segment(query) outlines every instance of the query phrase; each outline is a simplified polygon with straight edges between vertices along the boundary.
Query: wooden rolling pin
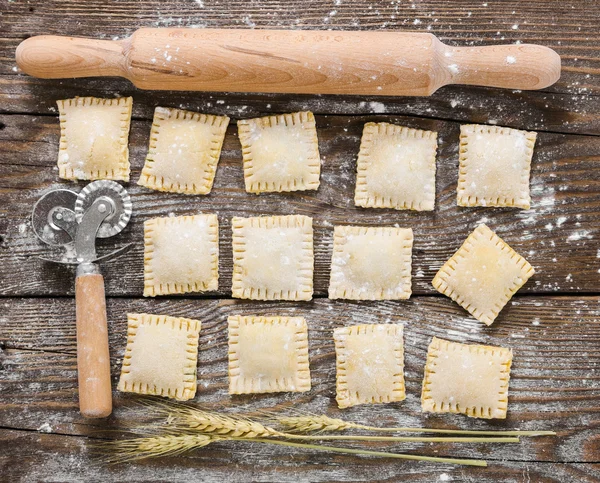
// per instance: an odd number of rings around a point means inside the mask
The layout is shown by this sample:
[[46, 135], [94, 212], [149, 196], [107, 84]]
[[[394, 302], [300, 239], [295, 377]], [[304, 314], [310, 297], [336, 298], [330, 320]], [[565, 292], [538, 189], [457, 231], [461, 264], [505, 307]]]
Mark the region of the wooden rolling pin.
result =
[[557, 81], [560, 75], [560, 57], [551, 48], [535, 45], [497, 45], [481, 47], [451, 47], [442, 43], [432, 34], [383, 31], [323, 31], [158, 28], [142, 28], [125, 40], [113, 41], [55, 36], [36, 36], [21, 42], [16, 51], [17, 64], [23, 72], [40, 78], [68, 78], [100, 76], [123, 76], [141, 89], [205, 91], [416, 96], [430, 95], [443, 85], [464, 84], [528, 90], [545, 88]]

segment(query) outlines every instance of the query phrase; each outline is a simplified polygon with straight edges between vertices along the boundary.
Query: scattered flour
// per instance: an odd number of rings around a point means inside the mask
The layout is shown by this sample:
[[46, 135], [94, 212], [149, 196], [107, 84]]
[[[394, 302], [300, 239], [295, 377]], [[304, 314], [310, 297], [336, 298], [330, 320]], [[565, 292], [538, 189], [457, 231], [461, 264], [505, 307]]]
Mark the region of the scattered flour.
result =
[[373, 113], [384, 113], [386, 112], [386, 108], [384, 104], [380, 102], [370, 102], [369, 105], [370, 108]]
[[559, 217], [556, 222], [556, 226], [559, 227], [566, 221], [567, 221], [567, 217], [562, 216], [564, 217]]
[[574, 231], [567, 239], [568, 243], [570, 241], [578, 241], [582, 239], [589, 239], [593, 238], [589, 231], [585, 230], [580, 230], [578, 231]]
[[41, 425], [41, 426], [37, 428], [37, 431], [44, 433], [52, 433], [52, 428], [49, 424], [49, 423], [46, 422]]

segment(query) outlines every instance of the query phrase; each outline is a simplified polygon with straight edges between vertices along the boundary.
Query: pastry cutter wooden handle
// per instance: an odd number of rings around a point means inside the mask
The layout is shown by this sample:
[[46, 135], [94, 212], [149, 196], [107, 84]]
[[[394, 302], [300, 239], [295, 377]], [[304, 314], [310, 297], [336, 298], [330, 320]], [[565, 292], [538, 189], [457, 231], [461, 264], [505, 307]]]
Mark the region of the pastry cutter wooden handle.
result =
[[443, 85], [462, 84], [528, 90], [548, 87], [559, 79], [561, 67], [560, 57], [554, 50], [543, 46], [526, 44], [456, 47], [445, 45], [432, 34], [385, 31], [322, 31], [162, 28], [141, 28], [125, 40], [113, 41], [55, 36], [35, 36], [24, 41], [17, 47], [16, 58], [19, 69], [30, 75], [43, 78], [66, 78], [108, 76], [120, 76], [128, 79], [136, 86], [143, 89], [201, 91], [414, 96], [430, 95]]

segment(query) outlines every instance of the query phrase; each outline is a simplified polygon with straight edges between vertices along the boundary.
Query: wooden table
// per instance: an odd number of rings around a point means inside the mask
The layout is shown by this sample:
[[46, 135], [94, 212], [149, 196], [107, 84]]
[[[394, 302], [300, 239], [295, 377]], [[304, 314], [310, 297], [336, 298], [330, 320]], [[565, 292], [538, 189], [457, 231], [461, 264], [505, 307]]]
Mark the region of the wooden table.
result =
[[[0, 5], [0, 296], [0, 481], [479, 481], [600, 481], [600, 245], [600, 9], [597, 1], [346, 1], [271, 2], [265, 1], [34, 1], [4, 0]], [[315, 113], [323, 162], [321, 186], [317, 193], [251, 195], [244, 192], [240, 148], [234, 121], [228, 130], [213, 192], [206, 198], [160, 193], [129, 184], [136, 216], [126, 231], [100, 249], [135, 242], [135, 248], [116, 262], [105, 264], [113, 379], [115, 387], [125, 346], [126, 312], [147, 311], [202, 319], [196, 403], [239, 410], [296, 408], [378, 425], [425, 425], [433, 427], [555, 429], [559, 436], [525, 440], [521, 445], [371, 445], [376, 449], [483, 458], [491, 463], [487, 469], [333, 455], [232, 442], [217, 444], [183, 456], [110, 467], [98, 466], [87, 447], [92, 439], [116, 435], [125, 422], [140, 419], [142, 412], [131, 395], [114, 392], [115, 412], [107, 421], [83, 420], [77, 411], [73, 271], [37, 259], [48, 250], [34, 238], [28, 218], [34, 202], [48, 187], [82, 187], [58, 179], [56, 165], [59, 131], [55, 100], [77, 96], [133, 95], [134, 107], [130, 144], [133, 182], [138, 179], [145, 155], [154, 106], [171, 106], [241, 118], [308, 109]], [[43, 81], [20, 74], [14, 64], [14, 50], [21, 40], [35, 34], [67, 34], [120, 39], [140, 26], [428, 30], [452, 45], [476, 45], [518, 41], [541, 43], [556, 49], [564, 61], [561, 81], [545, 91], [529, 92], [447, 86], [430, 98], [398, 98], [219, 94], [138, 91], [122, 80]], [[301, 214], [315, 217], [315, 300], [309, 303], [260, 303], [230, 299], [232, 215]], [[385, 121], [440, 132], [436, 210], [429, 213], [354, 208], [355, 159], [364, 122]], [[231, 398], [227, 393], [226, 316], [232, 314], [299, 314], [308, 318], [313, 389], [308, 393]], [[464, 342], [500, 345], [514, 349], [508, 420], [487, 422], [456, 415], [425, 415], [420, 412], [420, 389], [427, 346], [433, 335]], [[342, 223], [393, 224], [414, 228], [413, 295], [409, 301], [354, 303], [326, 299], [333, 225]], [[142, 299], [142, 224], [148, 217], [217, 212], [221, 226], [220, 292], [209, 295]], [[532, 207], [529, 211], [456, 207], [459, 126], [463, 123], [489, 123], [539, 132], [531, 175]], [[536, 274], [503, 311], [492, 327], [485, 327], [431, 287], [432, 276], [482, 220], [534, 265]], [[391, 322], [405, 323], [407, 400], [400, 404], [358, 407], [341, 412], [335, 407], [333, 329], [345, 324]]]

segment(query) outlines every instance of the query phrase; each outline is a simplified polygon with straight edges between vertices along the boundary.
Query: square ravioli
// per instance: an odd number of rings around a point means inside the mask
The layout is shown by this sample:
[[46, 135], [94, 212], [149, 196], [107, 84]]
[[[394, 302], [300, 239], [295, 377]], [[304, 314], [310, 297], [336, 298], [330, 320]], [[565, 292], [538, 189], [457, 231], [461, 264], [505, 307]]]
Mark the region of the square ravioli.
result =
[[150, 296], [218, 290], [218, 217], [213, 214], [201, 214], [192, 216], [166, 217], [150, 219], [144, 223], [144, 296]]
[[279, 317], [241, 316], [228, 316], [229, 346], [229, 394], [240, 394], [280, 392], [301, 392], [310, 391], [311, 385], [308, 351], [307, 325], [303, 317]]
[[319, 185], [321, 163], [319, 153], [316, 126], [313, 114], [308, 111], [269, 116], [260, 118], [241, 120], [237, 123], [242, 150], [246, 191], [252, 193], [293, 191], [318, 189]]
[[408, 128], [387, 123], [365, 123], [357, 163], [357, 175], [355, 195], [355, 205], [364, 207], [406, 209], [424, 211], [434, 209], [437, 141], [437, 133], [429, 131]]
[[329, 298], [334, 299], [375, 300], [385, 300], [408, 299], [411, 294], [411, 269], [413, 234], [412, 229], [392, 227], [336, 226], [334, 230], [334, 238], [329, 290]]
[[449, 413], [461, 413], [471, 417], [490, 419], [495, 418], [506, 419], [508, 403], [508, 391], [512, 358], [512, 351], [506, 348], [490, 346], [455, 343], [434, 337], [428, 349], [422, 392], [422, 410], [426, 412]]
[[165, 396], [179, 400], [189, 400], [195, 396], [197, 384], [196, 373], [198, 349], [198, 341], [201, 324], [198, 320], [149, 314], [128, 314], [127, 346], [123, 360], [121, 376], [118, 385], [120, 391], [149, 395]]
[[436, 289], [456, 302], [468, 311], [477, 319], [487, 325], [491, 325], [499, 313], [510, 299], [526, 282], [534, 273], [533, 267], [484, 224], [481, 224], [471, 233], [460, 248], [441, 268], [431, 282]]
[[336, 354], [336, 400], [340, 408], [344, 408], [360, 404], [397, 402], [405, 399], [404, 368], [403, 326], [399, 324], [375, 324], [338, 328], [334, 330], [334, 338]]
[[457, 193], [457, 202], [459, 206], [485, 206], [530, 208], [530, 191], [529, 187], [530, 169], [536, 137], [536, 133], [495, 126], [477, 125], [461, 125], [459, 156], [459, 175]]
[[232, 218], [233, 241], [233, 263], [232, 294], [234, 298], [261, 300], [311, 300], [313, 291], [313, 269], [314, 263], [312, 218], [299, 215], [259, 217], [244, 218], [236, 217]]
[[58, 159], [59, 177], [71, 180], [91, 180], [104, 179], [128, 181], [130, 171], [128, 141], [132, 108], [132, 97], [108, 99], [89, 97], [77, 97], [69, 99], [57, 101], [59, 112], [61, 134]]
[[229, 119], [225, 116], [208, 115], [179, 109], [156, 107], [151, 131], [149, 151], [138, 184], [155, 190], [188, 194], [207, 194], [211, 191]]

